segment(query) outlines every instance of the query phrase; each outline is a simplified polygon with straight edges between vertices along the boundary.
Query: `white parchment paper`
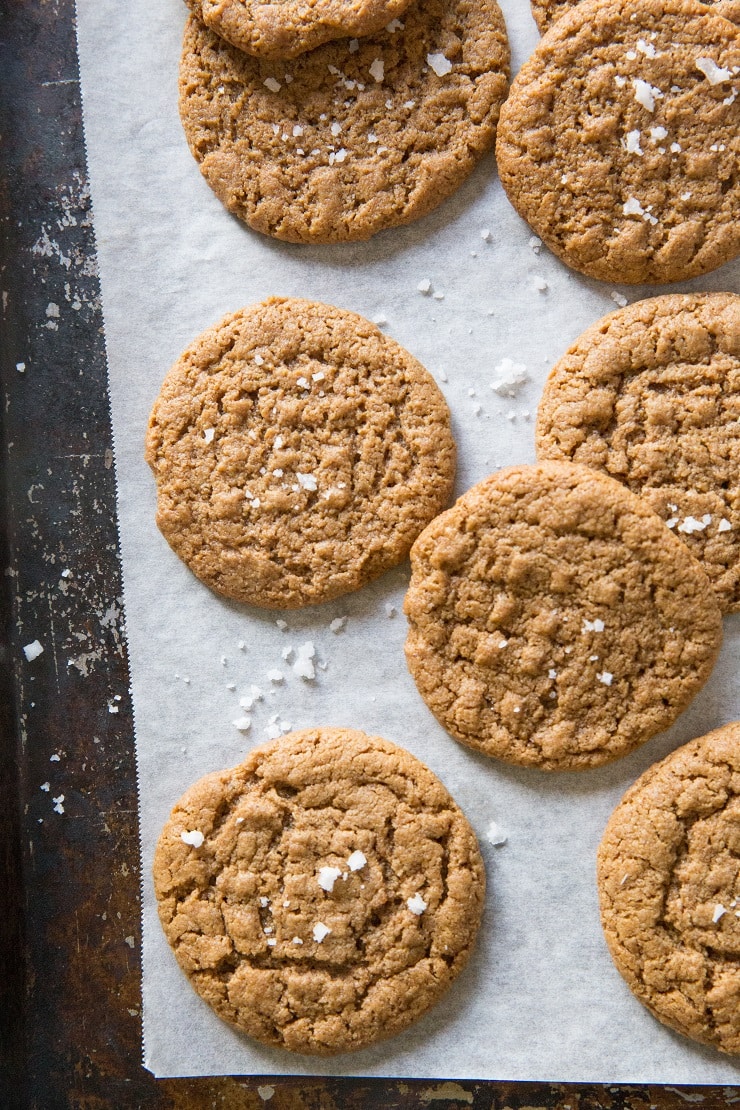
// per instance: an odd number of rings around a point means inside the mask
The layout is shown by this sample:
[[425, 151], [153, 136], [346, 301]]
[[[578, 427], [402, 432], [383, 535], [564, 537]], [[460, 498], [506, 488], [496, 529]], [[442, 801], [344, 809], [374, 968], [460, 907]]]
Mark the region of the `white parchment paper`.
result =
[[[283, 631], [272, 614], [222, 601], [197, 582], [169, 549], [154, 525], [155, 488], [141, 451], [148, 414], [168, 367], [195, 336], [226, 313], [274, 293], [331, 302], [376, 319], [434, 373], [451, 406], [459, 452], [458, 494], [501, 465], [534, 460], [533, 420], [546, 371], [583, 329], [615, 306], [611, 288], [575, 275], [545, 250], [533, 250], [530, 231], [509, 206], [488, 156], [456, 196], [415, 226], [383, 233], [367, 244], [309, 247], [280, 244], [250, 231], [228, 215], [202, 178], [185, 144], [177, 113], [177, 70], [185, 9], [180, 0], [78, 0], [79, 52], [109, 364], [127, 624], [137, 735], [143, 868], [145, 1065], [158, 1076], [232, 1074], [317, 1074], [615, 1082], [728, 1083], [740, 1082], [740, 1065], [671, 1033], [648, 1015], [614, 970], [600, 932], [594, 876], [594, 853], [610, 811], [636, 775], [680, 743], [740, 716], [740, 617], [727, 619], [724, 650], [712, 679], [674, 728], [628, 758], [595, 773], [548, 776], [495, 763], [461, 748], [442, 731], [418, 696], [402, 659], [405, 622], [400, 610], [409, 570], [404, 565], [353, 596], [286, 617]], [[343, 1058], [321, 1061], [264, 1049], [226, 1027], [188, 987], [160, 930], [149, 873], [158, 832], [181, 791], [204, 773], [239, 762], [247, 748], [265, 739], [265, 727], [276, 713], [284, 726], [347, 725], [383, 735], [414, 752], [442, 778], [474, 825], [482, 844], [489, 877], [488, 905], [475, 958], [440, 1006], [412, 1029], [389, 1043]], [[517, 69], [538, 39], [526, 0], [502, 0]], [[496, 366], [505, 356], [526, 365], [531, 379], [511, 401], [491, 392]], [[312, 684], [294, 676], [281, 651], [311, 641], [323, 666]], [[673, 289], [739, 290], [740, 261], [702, 279]], [[240, 699], [254, 683], [266, 692], [247, 735], [234, 728]], [[507, 844], [496, 848], [485, 839], [491, 820], [508, 833]], [[662, 290], [621, 288], [630, 301]], [[427, 278], [440, 298], [422, 295], [416, 286]], [[343, 632], [330, 632], [332, 618], [348, 616]], [[280, 686], [266, 679], [272, 667], [286, 674]]]

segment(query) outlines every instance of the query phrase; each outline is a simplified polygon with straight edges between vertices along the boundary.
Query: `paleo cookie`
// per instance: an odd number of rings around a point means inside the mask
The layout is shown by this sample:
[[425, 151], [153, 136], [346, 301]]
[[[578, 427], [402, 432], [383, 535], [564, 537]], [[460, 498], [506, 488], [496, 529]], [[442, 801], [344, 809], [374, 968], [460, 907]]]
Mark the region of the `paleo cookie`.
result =
[[[532, 13], [540, 31], [544, 34], [548, 29], [559, 17], [573, 8], [582, 0], [531, 0]], [[712, 7], [713, 12], [740, 24], [740, 0], [701, 0]], [[602, 0], [603, 4], [610, 0]]]
[[475, 486], [426, 528], [411, 550], [412, 577], [404, 608], [410, 625], [406, 646], [407, 662], [421, 695], [444, 728], [460, 741], [502, 760], [548, 770], [585, 770], [624, 755], [672, 723], [708, 678], [722, 640], [721, 614], [707, 578], [687, 549], [637, 496], [604, 474], [568, 463], [548, 462], [505, 469]]
[[187, 24], [180, 73], [180, 112], [188, 143], [208, 182], [228, 209], [256, 230], [291, 242], [322, 243], [367, 239], [385, 227], [405, 224], [426, 214], [454, 192], [493, 143], [500, 106], [507, 89], [509, 53], [504, 21], [496, 0], [424, 0], [379, 35], [325, 44], [287, 64], [254, 59], [226, 43], [193, 16]]
[[466, 964], [474, 943], [483, 907], [485, 875], [475, 835], [446, 789], [422, 763], [390, 742], [347, 729], [318, 729], [292, 733], [253, 751], [239, 767], [206, 776], [188, 790], [175, 807], [158, 842], [154, 864], [155, 889], [164, 932], [194, 989], [226, 1020], [259, 1041], [301, 1053], [327, 1055], [359, 1049], [400, 1032], [433, 1006]]
[[642, 497], [688, 545], [711, 580], [723, 612], [740, 611], [740, 296], [728, 293], [657, 296], [613, 313], [589, 328], [554, 367], [547, 381], [538, 412], [536, 440], [538, 458], [569, 460], [605, 471]]
[[542, 239], [568, 265], [594, 278], [631, 283], [679, 281], [709, 272], [739, 254], [740, 241], [740, 29], [695, 0], [627, 0], [619, 4], [583, 0], [554, 24], [517, 76], [501, 114], [497, 142], [498, 171], [511, 203]]
[[418, 533], [446, 504], [451, 493], [456, 455], [446, 403], [429, 374], [411, 355], [364, 318], [340, 309], [303, 300], [274, 298], [231, 315], [200, 336], [169, 371], [150, 417], [145, 456], [155, 474], [158, 496], [157, 524], [173, 549], [198, 577], [219, 594], [269, 608], [293, 608], [324, 601], [358, 588], [404, 558]]
[[210, 28], [237, 48], [256, 56], [288, 59], [338, 37], [365, 36], [378, 31], [405, 11], [410, 0], [266, 0], [187, 0], [190, 7]]
[[610, 818], [598, 854], [598, 881], [602, 922], [609, 950], [617, 967], [636, 997], [662, 1022], [689, 1037], [728, 1053], [740, 1053], [740, 723], [729, 724], [689, 743], [646, 771], [632, 786]]

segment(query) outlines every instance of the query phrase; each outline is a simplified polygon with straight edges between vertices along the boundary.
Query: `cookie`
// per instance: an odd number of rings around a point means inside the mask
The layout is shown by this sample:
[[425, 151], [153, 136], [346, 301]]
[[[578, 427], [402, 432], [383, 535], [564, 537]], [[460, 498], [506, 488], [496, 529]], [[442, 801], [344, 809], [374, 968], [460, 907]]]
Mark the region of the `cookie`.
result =
[[501, 115], [496, 146], [501, 180], [512, 204], [555, 254], [575, 270], [605, 281], [660, 283], [689, 279], [717, 268], [740, 253], [740, 29], [695, 0], [627, 0], [619, 4], [583, 0], [554, 24], [517, 76]]
[[495, 758], [545, 770], [585, 770], [620, 757], [671, 725], [708, 678], [722, 640], [721, 614], [708, 580], [686, 548], [635, 494], [602, 473], [569, 463], [547, 462], [504, 469], [471, 489], [425, 529], [411, 550], [412, 577], [404, 608], [410, 624], [406, 647], [407, 663], [421, 695], [442, 726], [456, 739]]
[[740, 735], [740, 722], [726, 725], [682, 747], [646, 771], [629, 790], [609, 820], [598, 854], [598, 883], [603, 929], [613, 961], [635, 995], [660, 1021], [687, 1036], [727, 1053], [740, 1054]]
[[240, 766], [207, 776], [190, 788], [176, 805], [157, 844], [153, 877], [162, 925], [178, 961], [195, 989], [220, 1017], [261, 1042], [300, 1053], [327, 1055], [355, 1050], [399, 1033], [434, 1005], [463, 968], [472, 950], [483, 907], [485, 873], [474, 832], [452, 798], [432, 772], [407, 752], [385, 740], [347, 729], [329, 728], [295, 732], [252, 752]]
[[337, 38], [369, 35], [380, 30], [404, 12], [410, 0], [271, 0], [259, 2], [252, 0], [187, 0], [190, 7], [210, 28], [237, 48], [254, 56], [288, 59]]
[[740, 611], [740, 296], [728, 292], [664, 296], [642, 301], [607, 316], [587, 330], [556, 365], [548, 378], [539, 408], [536, 437], [538, 458], [568, 460], [605, 471], [644, 499], [688, 545], [710, 579], [723, 612]]
[[158, 496], [157, 524], [172, 548], [197, 576], [218, 594], [264, 607], [289, 609], [325, 601], [356, 589], [404, 559], [418, 533], [448, 502], [454, 477], [456, 453], [447, 405], [429, 373], [407, 352], [362, 316], [305, 300], [273, 298], [228, 316], [193, 342], [169, 372], [150, 416], [145, 455], [155, 474]]
[[[581, 0], [531, 0], [532, 13], [540, 31], [544, 34], [552, 24], [565, 13], [571, 10]], [[740, 23], [740, 0], [701, 0], [711, 6], [714, 12], [736, 23]]]
[[384, 228], [407, 223], [428, 213], [454, 192], [493, 143], [500, 106], [507, 89], [509, 53], [504, 22], [496, 0], [427, 0], [408, 9], [397, 28], [360, 40], [340, 40], [299, 56], [288, 65], [255, 59], [229, 45], [192, 16], [186, 27], [180, 74], [180, 111], [187, 141], [207, 181], [228, 209], [255, 230], [291, 242], [324, 243], [367, 239]]

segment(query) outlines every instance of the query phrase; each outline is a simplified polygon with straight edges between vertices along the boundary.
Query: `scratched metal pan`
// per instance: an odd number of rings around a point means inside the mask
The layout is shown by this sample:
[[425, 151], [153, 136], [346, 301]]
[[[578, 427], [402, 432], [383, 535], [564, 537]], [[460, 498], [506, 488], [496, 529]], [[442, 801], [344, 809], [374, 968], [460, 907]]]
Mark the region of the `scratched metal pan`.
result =
[[0, 532], [2, 631], [0, 666], [0, 1048], [0, 1108], [13, 1109], [195, 1107], [356, 1108], [470, 1107], [616, 1107], [678, 1110], [689, 1099], [714, 1107], [730, 1103], [732, 1091], [671, 1089], [491, 1083], [437, 1084], [374, 1080], [288, 1079], [153, 1079], [140, 1064], [139, 867], [132, 717], [129, 701], [112, 702], [114, 692], [128, 687], [115, 512], [115, 498], [103, 335], [91, 208], [88, 194], [75, 43], [73, 0], [0, 0], [0, 253], [2, 304], [0, 339], [2, 470]]

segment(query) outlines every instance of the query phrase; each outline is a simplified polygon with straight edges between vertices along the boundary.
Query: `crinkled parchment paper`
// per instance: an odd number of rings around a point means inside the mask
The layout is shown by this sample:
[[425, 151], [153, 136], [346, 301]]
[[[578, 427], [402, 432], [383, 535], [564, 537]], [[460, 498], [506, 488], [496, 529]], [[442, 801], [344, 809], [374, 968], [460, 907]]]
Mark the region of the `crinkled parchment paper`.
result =
[[[448, 738], [417, 695], [402, 658], [405, 622], [400, 610], [409, 569], [403, 565], [360, 593], [286, 618], [283, 631], [272, 614], [222, 601], [199, 584], [171, 552], [154, 525], [155, 488], [142, 454], [147, 416], [168, 367], [195, 336], [226, 313], [271, 294], [300, 296], [336, 304], [377, 320], [430, 369], [450, 402], [459, 452], [458, 493], [503, 464], [533, 461], [533, 420], [546, 371], [585, 327], [615, 307], [611, 288], [577, 276], [537, 245], [502, 193], [490, 155], [453, 199], [418, 224], [381, 234], [367, 244], [310, 247], [281, 244], [251, 232], [226, 213], [201, 176], [184, 140], [177, 113], [178, 57], [186, 9], [180, 0], [78, 0], [78, 25], [85, 122], [108, 347], [126, 610], [136, 723], [143, 863], [145, 1063], [157, 1076], [272, 1073], [728, 1084], [740, 1080], [740, 1067], [663, 1029], [634, 998], [612, 966], [599, 927], [593, 857], [608, 813], [635, 777], [674, 746], [740, 715], [740, 617], [727, 619], [724, 651], [712, 679], [674, 728], [627, 759], [592, 774], [544, 776], [479, 758]], [[414, 1028], [385, 1045], [324, 1062], [266, 1049], [233, 1032], [196, 996], [179, 970], [159, 927], [149, 874], [159, 828], [181, 792], [200, 775], [239, 762], [247, 748], [263, 740], [275, 714], [282, 726], [347, 725], [383, 735], [414, 752], [442, 778], [472, 822], [481, 840], [489, 877], [488, 905], [475, 958], [441, 1004]], [[538, 39], [526, 0], [504, 0], [516, 68]], [[512, 399], [490, 389], [504, 358], [526, 366], [530, 378]], [[281, 653], [311, 642], [320, 665], [313, 683], [297, 677]], [[246, 735], [235, 728], [240, 699], [254, 683], [266, 691]], [[739, 289], [740, 263], [677, 289]], [[485, 838], [492, 820], [509, 835], [499, 848]], [[624, 288], [616, 291], [632, 301], [659, 290]], [[347, 615], [344, 631], [330, 631], [332, 618]], [[266, 678], [273, 667], [286, 674], [279, 686]]]

